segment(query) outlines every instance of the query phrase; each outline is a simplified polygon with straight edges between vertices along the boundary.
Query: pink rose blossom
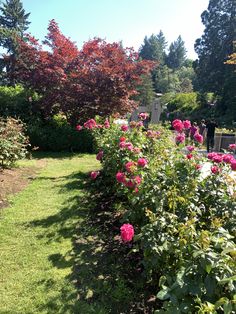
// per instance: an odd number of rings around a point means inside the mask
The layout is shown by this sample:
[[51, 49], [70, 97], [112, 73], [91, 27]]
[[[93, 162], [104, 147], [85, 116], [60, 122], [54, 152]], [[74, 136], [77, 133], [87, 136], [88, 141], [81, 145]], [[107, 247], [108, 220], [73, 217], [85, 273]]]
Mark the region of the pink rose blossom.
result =
[[148, 163], [148, 161], [144, 158], [139, 158], [137, 162], [138, 166], [143, 167], [145, 167]]
[[122, 149], [126, 148], [126, 143], [124, 142], [120, 142], [119, 145], [120, 149]]
[[172, 123], [173, 128], [178, 132], [182, 132], [182, 131], [184, 127], [184, 126], [181, 120], [177, 119], [175, 119]]
[[136, 176], [135, 175], [134, 180], [137, 185], [140, 185], [142, 181], [141, 177], [140, 176]]
[[147, 119], [148, 115], [148, 113], [141, 113], [137, 116], [142, 120], [143, 120]]
[[192, 159], [193, 157], [193, 155], [192, 154], [188, 154], [186, 155], [187, 159]]
[[100, 172], [98, 171], [92, 171], [90, 174], [91, 179], [94, 180], [99, 176]]
[[104, 127], [106, 128], [110, 128], [110, 124], [107, 118], [104, 123]]
[[231, 161], [231, 169], [234, 171], [236, 171], [236, 160], [235, 159]]
[[203, 136], [201, 134], [197, 133], [194, 134], [194, 138], [198, 143], [202, 144], [203, 142]]
[[77, 131], [81, 131], [83, 128], [81, 125], [77, 125], [76, 128]]
[[103, 128], [104, 127], [100, 124], [99, 123], [96, 127], [99, 129]]
[[183, 125], [185, 129], [189, 129], [191, 126], [191, 122], [189, 120], [185, 120], [184, 122], [183, 120]]
[[220, 172], [220, 168], [217, 166], [212, 166], [211, 168], [211, 172], [214, 174], [218, 174]]
[[223, 157], [223, 161], [226, 163], [231, 163], [231, 162], [234, 158], [232, 155], [228, 154], [224, 154]]
[[89, 120], [84, 123], [84, 127], [87, 129], [92, 129], [96, 127], [97, 125], [95, 120], [93, 119], [91, 119]]
[[130, 173], [134, 172], [136, 167], [136, 163], [132, 161], [130, 161], [126, 163], [125, 166], [126, 171]]
[[185, 141], [185, 136], [182, 132], [181, 134], [178, 134], [175, 139], [175, 140], [177, 144], [182, 143]]
[[138, 129], [140, 127], [143, 127], [143, 122], [141, 121], [139, 121], [137, 125]]
[[120, 183], [125, 183], [126, 177], [124, 173], [122, 172], [118, 172], [116, 175], [116, 180]]
[[230, 144], [229, 147], [230, 150], [236, 150], [236, 144]]
[[223, 157], [224, 156], [217, 154], [213, 156], [212, 159], [213, 162], [220, 163], [223, 161]]
[[186, 147], [189, 152], [191, 152], [196, 148], [194, 146], [190, 146], [190, 145]]
[[121, 128], [121, 130], [125, 132], [128, 131], [129, 128], [128, 125], [122, 125]]
[[101, 161], [101, 160], [103, 156], [103, 151], [99, 151], [99, 152], [96, 157], [97, 160]]
[[213, 152], [212, 153], [208, 153], [207, 158], [211, 160], [214, 159], [212, 158], [218, 154], [214, 152]]
[[200, 170], [202, 167], [202, 165], [198, 164], [196, 164], [195, 167], [196, 170]]
[[133, 180], [129, 180], [124, 183], [126, 187], [130, 188], [131, 189], [135, 188], [135, 182]]
[[150, 138], [154, 138], [158, 136], [157, 135], [155, 131], [149, 130], [148, 130], [146, 134], [146, 136]]
[[128, 242], [132, 241], [132, 240], [134, 236], [134, 229], [132, 225], [130, 224], [123, 224], [120, 228], [121, 238], [123, 241], [124, 242]]
[[133, 149], [133, 147], [132, 143], [128, 142], [126, 144], [125, 142], [125, 147], [130, 151], [134, 150]]

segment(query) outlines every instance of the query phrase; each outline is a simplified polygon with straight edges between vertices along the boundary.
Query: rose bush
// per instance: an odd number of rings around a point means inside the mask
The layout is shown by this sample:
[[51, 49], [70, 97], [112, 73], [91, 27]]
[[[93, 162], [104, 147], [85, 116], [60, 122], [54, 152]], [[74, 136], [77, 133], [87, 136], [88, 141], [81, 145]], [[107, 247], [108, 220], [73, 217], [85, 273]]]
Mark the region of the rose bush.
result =
[[[195, 145], [185, 147], [184, 139], [178, 140], [176, 145], [170, 132], [160, 127], [146, 131], [137, 123], [130, 128], [114, 125], [111, 120], [108, 127], [99, 128], [95, 126], [92, 130], [95, 136], [98, 150], [103, 152], [101, 160], [102, 166], [102, 172], [96, 180], [100, 180], [99, 187], [116, 196], [121, 206], [113, 206], [122, 213], [120, 236], [124, 243], [132, 241], [130, 254], [137, 251], [142, 257], [143, 273], [146, 277], [149, 284], [156, 289], [156, 297], [163, 302], [161, 308], [157, 308], [155, 313], [232, 313], [235, 308], [236, 280], [236, 247], [235, 243], [236, 223], [235, 181], [229, 180], [231, 170], [235, 170], [236, 161], [232, 154], [222, 154], [212, 153], [205, 157], [199, 154]], [[174, 127], [178, 132], [177, 136], [184, 138], [183, 130], [191, 125], [185, 121], [175, 120]], [[205, 166], [210, 166], [207, 173], [203, 171]], [[201, 138], [197, 136], [197, 142], [201, 142]]]

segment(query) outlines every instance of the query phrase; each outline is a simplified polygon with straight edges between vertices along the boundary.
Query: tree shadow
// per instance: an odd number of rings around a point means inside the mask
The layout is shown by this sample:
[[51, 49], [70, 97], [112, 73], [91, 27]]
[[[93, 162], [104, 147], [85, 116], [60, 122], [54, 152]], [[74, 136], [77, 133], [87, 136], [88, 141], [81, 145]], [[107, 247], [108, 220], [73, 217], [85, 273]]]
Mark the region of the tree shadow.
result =
[[[72, 272], [65, 279], [76, 286], [77, 292], [72, 293], [67, 286], [59, 293], [61, 294], [50, 298], [50, 300], [40, 306], [39, 310], [51, 313], [74, 313], [88, 314], [97, 313], [105, 314], [106, 313], [152, 313], [146, 306], [144, 300], [145, 298], [143, 288], [142, 270], [139, 264], [139, 256], [132, 255], [130, 259], [128, 253], [130, 249], [129, 245], [121, 243], [119, 236], [119, 221], [112, 211], [112, 206], [114, 199], [112, 196], [104, 198], [102, 194], [95, 192], [88, 180], [88, 175], [80, 172], [67, 176], [49, 178], [47, 177], [39, 177], [38, 180], [55, 180], [56, 187], [60, 186], [59, 194], [74, 190], [78, 190], [78, 194], [67, 199], [58, 213], [44, 219], [35, 220], [26, 226], [33, 228], [43, 228], [40, 238], [46, 243], [53, 242], [59, 242], [65, 239], [71, 239], [73, 246], [72, 250], [63, 254], [60, 252], [49, 255], [48, 259], [57, 269], [71, 268]], [[56, 282], [52, 279], [45, 282], [38, 282], [38, 284], [43, 286], [46, 292], [55, 286]], [[58, 308], [58, 303], [63, 304], [63, 307]], [[57, 228], [55, 233], [55, 228], [50, 228], [56, 224]], [[66, 179], [66, 184], [61, 183]]]

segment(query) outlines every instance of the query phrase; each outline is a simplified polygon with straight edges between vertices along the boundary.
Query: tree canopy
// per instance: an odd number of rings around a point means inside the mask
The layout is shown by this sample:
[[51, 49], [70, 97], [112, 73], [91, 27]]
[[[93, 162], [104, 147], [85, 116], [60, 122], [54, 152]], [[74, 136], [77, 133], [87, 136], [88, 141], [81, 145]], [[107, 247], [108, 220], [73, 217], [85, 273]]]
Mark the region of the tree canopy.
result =
[[46, 52], [34, 37], [29, 37], [27, 42], [23, 41], [19, 41], [19, 57], [17, 61], [15, 77], [18, 81], [31, 88], [41, 94], [41, 106], [48, 115], [62, 111], [72, 123], [79, 120], [99, 114], [106, 115], [116, 112], [123, 114], [132, 111], [138, 104], [131, 98], [137, 93], [136, 88], [137, 84], [141, 82], [141, 75], [148, 74], [153, 65], [150, 61], [140, 61], [138, 54], [133, 49], [129, 48], [124, 49], [119, 43], [114, 43], [110, 44], [98, 38], [93, 39], [85, 43], [81, 50], [68, 38], [62, 34], [56, 22], [52, 20], [49, 25], [48, 30], [48, 34], [44, 42], [50, 49]]

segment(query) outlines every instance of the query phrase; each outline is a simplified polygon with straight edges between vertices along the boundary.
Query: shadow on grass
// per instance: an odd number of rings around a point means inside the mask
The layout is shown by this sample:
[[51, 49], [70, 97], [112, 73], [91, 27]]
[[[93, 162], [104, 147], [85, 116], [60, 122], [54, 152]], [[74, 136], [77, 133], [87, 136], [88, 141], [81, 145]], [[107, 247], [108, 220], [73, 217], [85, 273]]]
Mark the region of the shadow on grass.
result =
[[[129, 251], [129, 247], [121, 243], [118, 236], [119, 232], [119, 223], [111, 211], [113, 199], [112, 197], [104, 199], [101, 195], [97, 195], [92, 191], [87, 182], [88, 175], [81, 172], [65, 177], [50, 178], [38, 177], [39, 180], [55, 179], [56, 183], [60, 185], [60, 193], [65, 193], [74, 190], [78, 190], [78, 194], [68, 199], [57, 214], [51, 216], [45, 219], [36, 220], [31, 223], [30, 227], [39, 227], [45, 230], [41, 237], [46, 243], [60, 241], [66, 238], [70, 238], [73, 243], [73, 250], [64, 254], [58, 253], [49, 255], [48, 258], [55, 268], [61, 269], [71, 267], [72, 273], [65, 279], [75, 284], [77, 292], [72, 293], [70, 289], [65, 286], [58, 296], [52, 298], [40, 307], [40, 311], [63, 313], [90, 314], [94, 313], [98, 314], [115, 313], [152, 313], [151, 309], [146, 311], [144, 301], [144, 293], [142, 289], [143, 285], [140, 267], [136, 267], [136, 272], [130, 271], [138, 265], [138, 260], [131, 260], [127, 254]], [[58, 284], [52, 279], [45, 282], [37, 283], [44, 286], [46, 292]], [[63, 185], [64, 179], [67, 179], [68, 183]], [[52, 228], [56, 224], [57, 228]]]

